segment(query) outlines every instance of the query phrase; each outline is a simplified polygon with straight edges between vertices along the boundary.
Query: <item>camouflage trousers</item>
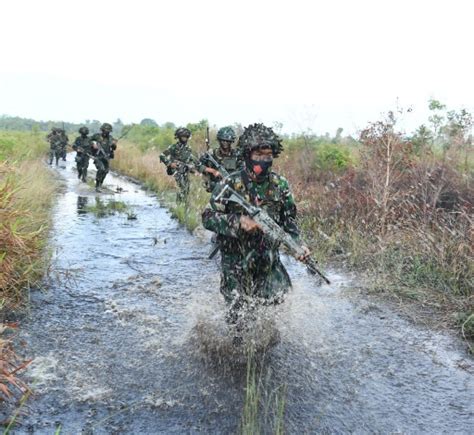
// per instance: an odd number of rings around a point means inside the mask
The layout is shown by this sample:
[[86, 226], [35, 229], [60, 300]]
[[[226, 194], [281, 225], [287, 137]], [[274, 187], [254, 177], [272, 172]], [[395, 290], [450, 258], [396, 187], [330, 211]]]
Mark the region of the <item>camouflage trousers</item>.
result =
[[176, 198], [177, 203], [183, 203], [187, 202], [189, 194], [190, 188], [190, 183], [189, 176], [188, 172], [176, 172], [174, 175], [177, 184], [178, 190]]
[[97, 187], [102, 185], [105, 179], [105, 178], [109, 171], [109, 159], [106, 158], [102, 156], [95, 158], [94, 163], [97, 169], [96, 180], [96, 185]]
[[89, 156], [86, 155], [88, 154], [82, 153], [77, 153], [75, 158], [77, 170], [78, 172], [78, 176], [82, 181], [86, 181], [87, 177], [87, 172], [89, 164]]
[[56, 165], [58, 165], [58, 162], [61, 157], [61, 152], [59, 148], [55, 147], [51, 147], [50, 149], [49, 158], [49, 164], [51, 165], [53, 162], [54, 159], [56, 161]]
[[265, 257], [258, 255], [254, 255], [254, 261], [248, 262], [247, 260], [253, 256], [252, 252], [244, 256], [235, 251], [230, 251], [225, 249], [221, 251], [221, 281], [220, 290], [224, 297], [228, 305], [240, 307], [247, 300], [255, 300], [262, 304], [276, 304], [282, 302], [284, 296], [291, 287], [291, 281], [289, 276], [279, 257], [278, 250], [273, 250], [265, 255], [266, 258], [271, 258], [271, 261], [260, 260]]

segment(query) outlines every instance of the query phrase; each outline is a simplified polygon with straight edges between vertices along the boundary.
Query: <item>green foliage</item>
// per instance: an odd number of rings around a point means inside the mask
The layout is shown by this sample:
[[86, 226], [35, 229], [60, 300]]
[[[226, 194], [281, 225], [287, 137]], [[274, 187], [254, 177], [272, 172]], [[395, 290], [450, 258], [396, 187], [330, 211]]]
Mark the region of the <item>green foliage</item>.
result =
[[188, 123], [186, 126], [193, 134], [199, 131], [204, 131], [208, 125], [208, 122], [205, 118], [197, 123]]
[[133, 125], [130, 129], [126, 136], [126, 139], [136, 144], [140, 147], [141, 151], [145, 151], [149, 149], [157, 149], [161, 151], [165, 149], [175, 141], [174, 134], [175, 130], [168, 125], [159, 126], [149, 125]]
[[34, 159], [46, 155], [49, 149], [49, 146], [45, 139], [44, 133], [26, 132], [0, 131], [0, 161], [6, 160], [13, 161], [21, 161], [29, 159]]
[[331, 143], [319, 145], [316, 151], [315, 162], [315, 168], [318, 170], [341, 172], [348, 168], [352, 164], [351, 151], [346, 147]]

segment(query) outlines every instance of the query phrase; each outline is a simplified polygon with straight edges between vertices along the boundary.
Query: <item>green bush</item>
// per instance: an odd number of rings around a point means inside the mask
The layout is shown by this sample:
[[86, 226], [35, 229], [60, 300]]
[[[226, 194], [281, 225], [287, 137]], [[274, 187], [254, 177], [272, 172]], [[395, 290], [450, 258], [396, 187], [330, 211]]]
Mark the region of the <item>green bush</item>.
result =
[[352, 164], [351, 154], [348, 148], [342, 145], [325, 143], [319, 146], [316, 151], [315, 160], [315, 166], [317, 170], [342, 171], [348, 168]]

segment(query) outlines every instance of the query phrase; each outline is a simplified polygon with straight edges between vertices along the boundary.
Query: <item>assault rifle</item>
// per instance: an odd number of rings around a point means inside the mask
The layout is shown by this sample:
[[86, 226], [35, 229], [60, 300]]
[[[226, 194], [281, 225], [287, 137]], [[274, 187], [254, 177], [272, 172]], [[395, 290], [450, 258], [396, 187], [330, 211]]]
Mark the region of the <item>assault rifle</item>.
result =
[[206, 156], [207, 160], [211, 162], [217, 169], [220, 174], [221, 174], [223, 178], [225, 178], [229, 176], [229, 173], [223, 165], [218, 162], [217, 161], [209, 152]]
[[[266, 236], [274, 242], [279, 242], [283, 244], [291, 255], [298, 259], [306, 254], [302, 244], [296, 241], [277, 224], [268, 214], [264, 209], [255, 206], [250, 203], [236, 191], [226, 184], [215, 199], [216, 202], [220, 201], [225, 202], [232, 202], [239, 205], [254, 221], [258, 223]], [[319, 275], [327, 284], [331, 284], [329, 280], [317, 267], [317, 262], [311, 258], [307, 258], [304, 262], [308, 271], [313, 275]], [[230, 192], [230, 196], [223, 198], [226, 192]]]

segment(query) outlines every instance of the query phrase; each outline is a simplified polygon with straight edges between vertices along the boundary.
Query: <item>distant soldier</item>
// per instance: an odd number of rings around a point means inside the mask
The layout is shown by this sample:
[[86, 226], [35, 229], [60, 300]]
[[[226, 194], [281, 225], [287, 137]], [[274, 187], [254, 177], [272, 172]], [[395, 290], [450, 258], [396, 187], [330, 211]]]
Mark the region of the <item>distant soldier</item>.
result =
[[55, 158], [56, 164], [57, 167], [60, 156], [60, 149], [61, 145], [60, 130], [59, 128], [53, 127], [48, 135], [47, 134], [46, 140], [49, 142], [50, 146], [49, 160], [49, 164], [52, 165]]
[[88, 128], [83, 126], [79, 130], [80, 135], [76, 138], [72, 147], [76, 152], [75, 161], [77, 166], [78, 178], [85, 182], [87, 181], [87, 172], [89, 164], [89, 156], [92, 152], [91, 145], [91, 140], [88, 136], [89, 132]]
[[207, 192], [212, 192], [216, 184], [223, 178], [213, 160], [223, 167], [229, 173], [233, 173], [242, 166], [242, 163], [237, 150], [231, 147], [236, 138], [235, 131], [229, 126], [218, 130], [217, 135], [217, 139], [219, 143], [219, 148], [209, 150], [200, 157], [198, 169], [206, 178], [205, 184]]
[[64, 129], [58, 128], [58, 136], [59, 154], [63, 161], [66, 161], [66, 157], [68, 142], [69, 140]]
[[[296, 219], [296, 206], [287, 180], [271, 170], [273, 161], [282, 151], [281, 139], [274, 133], [272, 129], [261, 124], [254, 124], [246, 128], [240, 138], [238, 144], [244, 163], [244, 167], [223, 180], [213, 191], [210, 202], [203, 213], [203, 224], [205, 228], [216, 233], [221, 253], [221, 292], [229, 306], [228, 322], [234, 323], [238, 321], [241, 309], [251, 301], [267, 304], [281, 302], [284, 295], [291, 286], [290, 278], [280, 259], [279, 252], [279, 245], [266, 236], [257, 222], [247, 215], [244, 209], [235, 203], [226, 201], [230, 194], [229, 189], [223, 190], [227, 186], [235, 191], [253, 205], [264, 209], [275, 222], [296, 241], [300, 237]], [[300, 261], [309, 257], [309, 249], [303, 246]]]
[[189, 172], [194, 172], [194, 165], [197, 159], [193, 156], [192, 151], [188, 144], [189, 139], [191, 136], [191, 131], [186, 128], [178, 128], [175, 133], [176, 143], [169, 146], [160, 156], [160, 161], [166, 165], [168, 175], [172, 175], [174, 176], [179, 189], [177, 196], [177, 202], [179, 203], [186, 202], [188, 197], [190, 185], [189, 176]]
[[112, 129], [112, 125], [108, 123], [105, 123], [100, 127], [101, 133], [94, 134], [91, 138], [91, 147], [92, 155], [95, 155], [94, 163], [97, 169], [96, 180], [96, 191], [100, 191], [106, 176], [109, 171], [109, 160], [114, 158], [114, 152], [117, 147], [117, 141], [111, 136]]

